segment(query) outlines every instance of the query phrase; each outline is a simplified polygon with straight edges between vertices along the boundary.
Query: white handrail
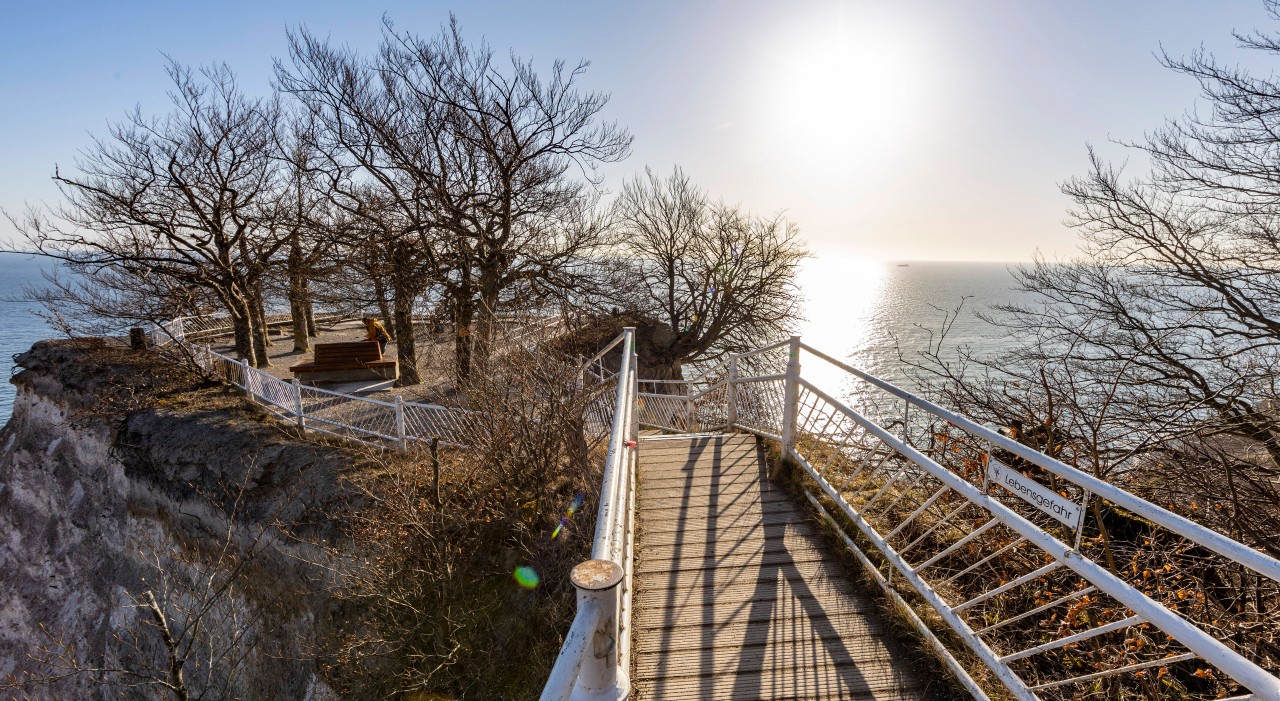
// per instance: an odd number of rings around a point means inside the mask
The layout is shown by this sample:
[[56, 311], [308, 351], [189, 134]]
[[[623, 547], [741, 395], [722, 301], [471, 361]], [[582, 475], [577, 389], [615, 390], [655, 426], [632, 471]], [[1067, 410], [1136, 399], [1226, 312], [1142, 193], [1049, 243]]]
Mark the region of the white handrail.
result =
[[[564, 701], [568, 699], [626, 699], [629, 693], [628, 676], [631, 632], [630, 615], [634, 555], [635, 473], [637, 434], [636, 398], [638, 385], [633, 328], [626, 328], [620, 336], [607, 346], [606, 351], [621, 345], [621, 357], [613, 406], [614, 410], [604, 467], [591, 554], [592, 561], [613, 563], [621, 570], [620, 590], [611, 600], [615, 602], [614, 617], [603, 626], [599, 625], [600, 614], [585, 604], [596, 600], [579, 589], [578, 608], [573, 624], [540, 697], [544, 701]], [[602, 631], [611, 638], [603, 660], [585, 647], [578, 631]], [[588, 690], [579, 675], [588, 656], [592, 669]], [[598, 355], [582, 365], [584, 369], [602, 357]]]
[[[1155, 662], [1132, 662], [1109, 670], [1028, 686], [1010, 666], [1016, 660], [1083, 641], [1140, 622], [1153, 626], [1192, 652], [1168, 657], [1166, 665], [1196, 657], [1254, 693], [1250, 698], [1280, 701], [1280, 680], [1176, 610], [1162, 604], [1015, 509], [944, 465], [827, 393], [800, 375], [799, 353], [804, 351], [903, 401], [906, 405], [1038, 466], [1082, 490], [1086, 498], [1102, 499], [1275, 582], [1280, 582], [1280, 560], [1055, 459], [822, 352], [794, 338], [728, 358], [728, 362], [793, 343], [787, 373], [725, 378], [689, 396], [696, 422], [715, 421], [723, 414], [728, 427], [786, 443], [796, 434], [809, 436], [783, 449], [878, 550], [884, 561], [925, 601], [1017, 699], [1035, 700], [1037, 691], [1157, 666]], [[1130, 613], [1130, 617], [1000, 656], [981, 637], [1002, 625], [1047, 612], [1053, 603], [1007, 617], [997, 623], [970, 628], [960, 613], [971, 614], [977, 602], [991, 601], [1061, 568], [1089, 590], [1109, 597]], [[955, 578], [974, 570], [972, 566], [940, 582], [948, 588], [935, 590], [921, 573], [991, 533], [996, 523], [1009, 530], [1017, 539], [978, 563], [988, 561], [1018, 543], [1035, 548], [1056, 563], [994, 587], [975, 581], [965, 586], [987, 587], [975, 598], [949, 604], [940, 591], [953, 591]], [[814, 441], [823, 442], [829, 430], [849, 436], [854, 429], [880, 447], [840, 439], [830, 447], [840, 453], [854, 446], [881, 456], [886, 448], [911, 468], [895, 467], [858, 498], [863, 506], [854, 508], [845, 497], [844, 486], [834, 486], [822, 473], [831, 467], [810, 464], [805, 455]], [[899, 550], [889, 541], [945, 493], [952, 502], [967, 505], [950, 511], [938, 524], [968, 508], [979, 507], [985, 515], [966, 522], [957, 541], [949, 535], [912, 565], [905, 553], [934, 531], [936, 524]], [[886, 520], [889, 535], [882, 535], [869, 519], [902, 519], [891, 514], [894, 505], [926, 475], [933, 484], [920, 497], [923, 502], [901, 521]], [[896, 484], [905, 489], [882, 510], [869, 509]], [[841, 476], [845, 485], [860, 474], [868, 481], [884, 462], [881, 458], [867, 473], [861, 468]], [[715, 369], [687, 383], [704, 383]], [[731, 397], [736, 402], [731, 416], [726, 405]], [[797, 427], [797, 416], [803, 414], [807, 423]], [[881, 584], [894, 587], [893, 577]], [[954, 668], [954, 658], [943, 657]]]
[[[874, 422], [801, 379], [801, 385], [935, 477], [939, 481], [974, 504], [986, 510], [1024, 538], [1074, 571], [1106, 593], [1127, 606], [1143, 621], [1151, 623], [1268, 701], [1280, 701], [1280, 680], [1273, 676], [1188, 621], [1122, 580], [1106, 568], [1086, 558], [1003, 503], [984, 494], [971, 484], [891, 434]], [[916, 573], [923, 567], [910, 567], [895, 553], [882, 544], [885, 540], [869, 530], [865, 521], [844, 500], [795, 450], [790, 453], [841, 507], [913, 586], [932, 603], [970, 644], [977, 636], [955, 615], [956, 607], [947, 605]], [[990, 650], [984, 645], [974, 651], [991, 665]], [[993, 669], [999, 674], [1011, 659], [1006, 655]]]
[[539, 701], [569, 701], [572, 692], [603, 611], [598, 602], [591, 600], [579, 604], [573, 621], [541, 695]]
[[1156, 505], [987, 428], [958, 413], [952, 412], [883, 380], [840, 361], [805, 344], [801, 344], [804, 350], [954, 425], [1043, 468], [1050, 472], [1160, 525], [1194, 542], [1272, 579], [1280, 582], [1280, 561], [1239, 542]]
[[[207, 370], [212, 370], [214, 363], [221, 361], [240, 368], [240, 377], [227, 377], [229, 384], [246, 391], [255, 401], [260, 401], [274, 412], [308, 430], [339, 436], [378, 447], [386, 447], [388, 443], [403, 447], [407, 441], [428, 442], [434, 438], [447, 445], [458, 447], [465, 446], [465, 436], [459, 434], [467, 422], [484, 414], [476, 410], [413, 402], [399, 402], [400, 409], [421, 410], [445, 416], [440, 422], [453, 430], [432, 435], [418, 435], [403, 419], [396, 420], [397, 404], [312, 386], [296, 386], [211, 349], [207, 345], [197, 346], [188, 340], [175, 338], [175, 342], [188, 348], [193, 358]], [[380, 418], [388, 430], [380, 431], [337, 417], [308, 413], [299, 393], [331, 397], [345, 407], [364, 408], [389, 414]], [[272, 386], [276, 393], [290, 395], [290, 401], [277, 401], [265, 390]], [[316, 423], [324, 424], [336, 430], [324, 429]]]

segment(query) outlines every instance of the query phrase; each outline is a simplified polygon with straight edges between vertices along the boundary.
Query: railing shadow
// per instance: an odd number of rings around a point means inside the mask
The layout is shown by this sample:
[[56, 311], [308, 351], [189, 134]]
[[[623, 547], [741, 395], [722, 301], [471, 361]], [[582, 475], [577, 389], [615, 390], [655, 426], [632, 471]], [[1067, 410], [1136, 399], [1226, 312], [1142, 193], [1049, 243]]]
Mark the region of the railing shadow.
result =
[[[807, 542], [793, 529], [802, 519], [790, 500], [764, 500], [770, 484], [762, 447], [757, 440], [748, 458], [722, 439], [690, 439], [683, 465], [670, 555], [660, 641], [663, 673], [646, 683], [653, 699], [675, 692], [672, 679], [693, 676], [696, 689], [679, 689], [682, 695], [694, 691], [699, 698], [726, 697], [736, 699], [834, 697], [863, 694], [886, 680], [867, 678], [858, 667], [857, 647], [851, 649], [836, 624], [850, 609], [827, 610], [832, 603], [843, 601], [843, 594], [822, 597], [815, 589], [831, 590], [832, 584], [812, 581], [824, 577], [822, 564], [801, 568], [790, 550], [794, 544]], [[724, 596], [728, 590], [753, 584], [749, 597]], [[698, 627], [697, 640], [685, 638], [693, 624]]]

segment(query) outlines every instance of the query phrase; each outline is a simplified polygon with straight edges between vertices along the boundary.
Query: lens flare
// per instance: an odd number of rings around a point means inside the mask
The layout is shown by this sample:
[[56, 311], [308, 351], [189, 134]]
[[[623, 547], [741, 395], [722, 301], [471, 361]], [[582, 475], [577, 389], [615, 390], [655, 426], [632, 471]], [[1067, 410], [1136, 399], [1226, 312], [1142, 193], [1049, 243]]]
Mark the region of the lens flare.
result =
[[567, 511], [565, 516], [561, 519], [551, 535], [551, 539], [556, 539], [563, 531], [568, 519], [572, 517], [585, 501], [585, 493], [579, 493], [573, 499]]
[[526, 589], [533, 589], [537, 587], [540, 582], [540, 578], [536, 570], [529, 566], [522, 565], [515, 568], [513, 575], [519, 586]]

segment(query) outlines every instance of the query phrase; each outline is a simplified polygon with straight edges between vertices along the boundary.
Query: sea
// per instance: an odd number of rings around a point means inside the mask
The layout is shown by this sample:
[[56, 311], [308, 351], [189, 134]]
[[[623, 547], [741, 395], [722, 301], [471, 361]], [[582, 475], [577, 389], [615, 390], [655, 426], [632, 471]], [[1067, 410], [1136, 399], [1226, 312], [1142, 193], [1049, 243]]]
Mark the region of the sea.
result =
[[[16, 371], [12, 357], [29, 349], [36, 341], [56, 335], [52, 327], [36, 313], [40, 305], [26, 298], [26, 291], [43, 287], [45, 283], [42, 271], [53, 268], [53, 264], [34, 256], [7, 252], [0, 254], [0, 340], [0, 360], [5, 370], [3, 377], [8, 378]], [[15, 387], [8, 382], [0, 382], [0, 424], [7, 422], [11, 414], [15, 393]]]
[[[1025, 300], [1025, 294], [1013, 289], [1015, 263], [979, 262], [881, 261], [848, 257], [820, 255], [803, 263], [798, 279], [806, 303], [798, 331], [805, 344], [910, 391], [918, 390], [902, 359], [923, 361], [922, 353], [937, 349], [941, 340], [943, 358], [954, 358], [961, 347], [978, 356], [1000, 353], [1009, 336], [982, 320], [977, 313], [997, 305]], [[847, 373], [824, 363], [802, 359], [802, 375], [834, 394], [845, 394]]]
[[[898, 359], [898, 349], [909, 356], [926, 348], [941, 327], [945, 313], [961, 310], [947, 337], [948, 346], [965, 345], [977, 353], [996, 352], [1005, 340], [972, 313], [989, 305], [1018, 300], [1018, 294], [1012, 290], [1011, 263], [995, 263], [898, 261], [889, 262], [845, 256], [821, 254], [804, 262], [798, 278], [805, 299], [798, 331], [807, 344], [885, 379], [910, 387], [910, 379]], [[36, 313], [41, 307], [25, 297], [28, 290], [43, 286], [43, 270], [53, 269], [51, 262], [24, 254], [0, 253], [0, 352], [0, 361], [12, 375], [14, 355], [26, 351], [36, 341], [56, 335], [54, 329]], [[845, 374], [821, 363], [808, 363], [802, 373], [820, 385], [840, 393]], [[0, 382], [0, 423], [8, 421], [15, 394], [12, 384]]]

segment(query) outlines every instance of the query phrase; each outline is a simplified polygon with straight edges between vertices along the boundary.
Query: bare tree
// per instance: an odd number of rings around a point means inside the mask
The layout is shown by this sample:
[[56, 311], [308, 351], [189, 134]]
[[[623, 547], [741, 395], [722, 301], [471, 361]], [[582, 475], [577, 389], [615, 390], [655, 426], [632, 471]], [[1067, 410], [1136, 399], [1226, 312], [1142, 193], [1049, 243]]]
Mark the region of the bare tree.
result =
[[[913, 358], [921, 383], [954, 408], [1002, 426], [1016, 439], [1273, 555], [1280, 555], [1280, 492], [1280, 415], [1276, 410], [1280, 356], [1280, 165], [1275, 158], [1280, 142], [1280, 80], [1221, 63], [1202, 50], [1184, 59], [1162, 58], [1168, 68], [1198, 80], [1208, 110], [1173, 119], [1132, 147], [1146, 155], [1152, 171], [1134, 179], [1089, 151], [1089, 172], [1062, 185], [1073, 204], [1069, 220], [1082, 238], [1081, 256], [1061, 263], [1039, 259], [1014, 271], [1015, 286], [1024, 301], [995, 307], [984, 314], [1003, 338], [1004, 352], [982, 357], [970, 353], [944, 354], [940, 344]], [[1090, 511], [1108, 565], [1144, 592], [1176, 608], [1190, 590], [1196, 603], [1178, 609], [1264, 666], [1274, 666], [1280, 654], [1276, 583], [1234, 566], [1095, 498]], [[1280, 54], [1280, 40], [1264, 34], [1236, 35], [1244, 47]], [[1280, 20], [1280, 4], [1267, 2], [1270, 13]]]
[[124, 279], [149, 280], [160, 277], [169, 286], [205, 289], [231, 317], [238, 354], [259, 366], [267, 364], [262, 285], [270, 257], [287, 240], [276, 236], [272, 215], [279, 186], [273, 155], [280, 110], [276, 100], [243, 96], [232, 72], [224, 63], [195, 72], [171, 60], [166, 70], [174, 85], [170, 94], [173, 110], [161, 118], [148, 118], [137, 109], [123, 122], [111, 126], [108, 139], [96, 139], [77, 161], [78, 175], [54, 174], [66, 202], [51, 213], [32, 212], [16, 226], [38, 253], [66, 262], [72, 270], [93, 273], [109, 268]]
[[286, 183], [278, 202], [275, 220], [281, 223], [282, 235], [287, 238], [287, 250], [282, 258], [283, 296], [289, 303], [295, 352], [304, 353], [310, 350], [309, 338], [317, 335], [314, 318], [314, 304], [311, 291], [312, 281], [332, 272], [332, 255], [339, 241], [349, 238], [350, 220], [330, 203], [326, 191], [326, 176], [319, 170], [323, 165], [323, 158], [315, 152], [315, 123], [305, 115], [293, 115], [287, 137], [278, 147]]
[[616, 286], [618, 298], [624, 309], [639, 319], [638, 351], [643, 374], [655, 379], [680, 378], [683, 364], [699, 360], [715, 360], [727, 354], [744, 351], [782, 336], [799, 317], [799, 290], [795, 280], [798, 265], [808, 254], [794, 225], [780, 216], [764, 218], [748, 214], [737, 207], [713, 202], [677, 167], [665, 180], [646, 168], [645, 175], [627, 182], [615, 204], [620, 258], [626, 262]]
[[[605, 243], [600, 219], [591, 216], [595, 166], [627, 157], [632, 136], [622, 127], [598, 120], [609, 99], [605, 94], [580, 92], [577, 83], [590, 64], [584, 61], [571, 68], [558, 59], [543, 80], [530, 62], [511, 55], [509, 66], [503, 66], [487, 44], [470, 45], [463, 39], [455, 17], [450, 23], [435, 40], [427, 41], [407, 33], [398, 34], [383, 49], [388, 71], [405, 78], [404, 87], [413, 100], [440, 105], [445, 130], [439, 152], [450, 160], [434, 193], [442, 228], [457, 240], [458, 263], [471, 269], [457, 299], [455, 324], [468, 329], [474, 316], [478, 326], [471, 352], [488, 353], [503, 295], [543, 286], [564, 292], [584, 277], [574, 272]], [[460, 352], [460, 375], [467, 375], [466, 342]]]
[[[280, 88], [300, 99], [322, 126], [323, 151], [329, 155], [335, 201], [352, 213], [368, 218], [383, 240], [381, 247], [387, 253], [394, 299], [407, 298], [395, 313], [397, 337], [409, 334], [411, 303], [429, 285], [438, 289], [453, 313], [457, 376], [468, 377], [476, 347], [487, 348], [499, 307], [515, 298], [527, 299], [533, 293], [562, 295], [580, 279], [584, 262], [602, 242], [605, 228], [593, 213], [595, 177], [574, 178], [575, 171], [587, 174], [596, 164], [620, 159], [627, 154], [631, 137], [616, 125], [597, 122], [608, 98], [597, 93], [579, 93], [576, 83], [587, 64], [568, 69], [560, 61], [553, 64], [549, 81], [540, 79], [530, 63], [513, 57], [509, 70], [500, 65], [489, 46], [468, 46], [454, 21], [433, 41], [398, 31], [387, 20], [378, 56], [366, 59], [300, 31], [290, 35], [291, 66], [276, 65]], [[397, 283], [413, 287], [396, 293]]]

